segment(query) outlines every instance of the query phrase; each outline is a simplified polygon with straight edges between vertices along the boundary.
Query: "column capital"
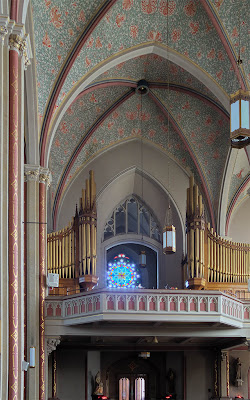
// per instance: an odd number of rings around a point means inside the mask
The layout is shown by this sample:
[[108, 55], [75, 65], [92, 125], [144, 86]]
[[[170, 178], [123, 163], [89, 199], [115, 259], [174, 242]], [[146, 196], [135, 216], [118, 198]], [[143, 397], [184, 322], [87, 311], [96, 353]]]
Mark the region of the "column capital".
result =
[[51, 174], [48, 168], [45, 168], [38, 165], [25, 164], [24, 167], [24, 175], [25, 181], [39, 181], [37, 182], [46, 184], [46, 186], [50, 186], [51, 180]]
[[29, 35], [25, 32], [25, 28], [23, 24], [17, 24], [14, 20], [10, 20], [8, 16], [0, 16], [0, 41], [5, 42], [6, 45], [9, 45], [10, 50], [15, 50], [23, 60], [25, 71], [27, 68], [30, 64], [30, 59], [33, 57]]
[[9, 21], [9, 17], [5, 16], [0, 16], [0, 42], [2, 39], [2, 43], [3, 42], [5, 38], [8, 33], [8, 27]]
[[0, 20], [0, 40], [4, 41], [4, 39], [8, 32], [7, 26], [6, 25], [2, 25]]
[[24, 178], [26, 182], [29, 181], [37, 181], [39, 180], [39, 176], [40, 166], [38, 165], [25, 164], [24, 167]]
[[48, 168], [46, 168], [40, 167], [40, 169], [39, 182], [42, 183], [46, 184], [47, 187], [49, 187], [51, 183], [52, 178], [51, 175], [51, 174]]
[[222, 350], [221, 353], [221, 361], [226, 361], [227, 360], [228, 352], [227, 350]]
[[58, 337], [52, 338], [47, 338], [47, 353], [48, 355], [52, 353], [60, 343], [61, 342], [61, 338], [59, 335]]

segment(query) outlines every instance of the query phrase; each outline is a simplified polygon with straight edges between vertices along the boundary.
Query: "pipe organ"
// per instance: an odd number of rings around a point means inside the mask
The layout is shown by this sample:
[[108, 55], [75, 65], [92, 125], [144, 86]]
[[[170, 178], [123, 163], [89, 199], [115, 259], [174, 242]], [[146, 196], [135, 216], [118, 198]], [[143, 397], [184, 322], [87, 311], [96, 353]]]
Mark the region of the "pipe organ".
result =
[[233, 242], [218, 235], [210, 226], [210, 224], [205, 222], [204, 207], [202, 197], [198, 192], [198, 187], [194, 183], [193, 177], [190, 177], [190, 184], [187, 190], [187, 261], [184, 279], [188, 283], [188, 287], [192, 289], [231, 290], [235, 291], [247, 288], [248, 279], [250, 279], [250, 245], [242, 243]]
[[66, 294], [79, 290], [79, 285], [88, 291], [95, 286], [98, 280], [96, 273], [96, 227], [97, 223], [96, 202], [96, 187], [93, 170], [89, 174], [89, 179], [86, 180], [85, 187], [82, 191], [82, 197], [80, 198], [79, 207], [76, 206], [75, 216], [66, 228], [58, 231], [48, 234], [47, 239], [47, 258], [48, 272], [59, 274], [60, 282], [60, 286], [59, 290], [53, 289], [58, 294]]

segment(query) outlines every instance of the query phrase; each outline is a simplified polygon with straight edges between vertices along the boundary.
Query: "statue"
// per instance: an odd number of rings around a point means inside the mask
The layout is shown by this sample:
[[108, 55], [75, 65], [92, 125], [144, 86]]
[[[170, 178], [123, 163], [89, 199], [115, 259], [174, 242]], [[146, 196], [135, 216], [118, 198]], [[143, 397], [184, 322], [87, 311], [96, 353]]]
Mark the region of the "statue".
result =
[[237, 387], [242, 386], [243, 381], [241, 377], [241, 364], [242, 366], [240, 359], [241, 358], [237, 358], [235, 362], [235, 369], [236, 375], [235, 384]]
[[239, 379], [241, 379], [241, 365], [240, 358], [237, 358], [236, 361], [236, 380]]
[[103, 382], [101, 380], [100, 371], [98, 371], [97, 375], [96, 373], [95, 382], [95, 389], [93, 394], [96, 395], [103, 395]]
[[169, 394], [174, 394], [175, 392], [175, 382], [176, 376], [174, 371], [170, 368], [169, 368], [167, 376], [168, 386], [168, 390]]

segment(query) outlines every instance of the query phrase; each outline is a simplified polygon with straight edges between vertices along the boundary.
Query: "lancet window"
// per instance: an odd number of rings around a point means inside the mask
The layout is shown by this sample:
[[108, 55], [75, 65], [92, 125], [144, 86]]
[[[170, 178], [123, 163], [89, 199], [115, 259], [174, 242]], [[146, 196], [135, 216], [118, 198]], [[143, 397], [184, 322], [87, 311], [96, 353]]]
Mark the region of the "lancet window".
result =
[[126, 234], [134, 234], [143, 235], [151, 238], [161, 243], [160, 229], [153, 215], [146, 206], [139, 201], [136, 197], [132, 196], [116, 207], [111, 216], [106, 223], [104, 231], [104, 241], [113, 237], [117, 235]]

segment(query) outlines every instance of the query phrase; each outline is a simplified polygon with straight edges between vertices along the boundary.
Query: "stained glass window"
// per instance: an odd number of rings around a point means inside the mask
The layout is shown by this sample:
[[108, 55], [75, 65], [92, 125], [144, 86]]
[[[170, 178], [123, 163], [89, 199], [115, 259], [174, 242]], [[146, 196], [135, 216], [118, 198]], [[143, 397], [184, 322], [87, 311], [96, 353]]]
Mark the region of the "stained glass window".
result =
[[133, 262], [130, 262], [130, 259], [124, 254], [120, 254], [115, 256], [113, 262], [108, 263], [108, 269], [107, 286], [111, 288], [134, 288], [140, 286], [140, 277], [139, 272], [136, 266]]

